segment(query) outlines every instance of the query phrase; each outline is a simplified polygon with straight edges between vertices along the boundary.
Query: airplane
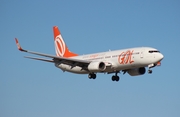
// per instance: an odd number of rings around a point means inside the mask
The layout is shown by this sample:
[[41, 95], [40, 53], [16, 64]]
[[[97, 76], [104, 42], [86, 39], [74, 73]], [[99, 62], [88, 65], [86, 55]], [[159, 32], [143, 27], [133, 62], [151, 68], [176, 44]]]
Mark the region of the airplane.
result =
[[46, 57], [46, 60], [45, 58], [33, 57], [25, 56], [25, 58], [28, 58], [42, 61], [54, 63], [56, 67], [61, 69], [64, 73], [65, 71], [78, 74], [88, 74], [89, 79], [96, 79], [96, 74], [99, 73], [105, 73], [109, 74], [113, 73], [114, 74], [111, 79], [113, 80], [111, 81], [118, 81], [121, 79], [118, 75], [118, 73], [122, 72], [123, 74], [127, 73], [132, 76], [136, 76], [145, 74], [146, 70], [147, 67], [148, 69], [148, 73], [151, 74], [152, 72], [151, 68], [162, 65], [161, 64], [161, 60], [165, 57], [157, 49], [150, 47], [139, 47], [123, 49], [119, 50], [109, 51], [97, 53], [83, 55], [79, 55], [75, 53], [70, 51], [63, 38], [57, 26], [53, 26], [54, 37], [55, 49], [56, 55], [52, 55], [36, 52], [31, 51], [23, 49], [20, 45], [17, 38], [15, 38], [16, 44], [18, 48], [20, 51], [40, 56]]

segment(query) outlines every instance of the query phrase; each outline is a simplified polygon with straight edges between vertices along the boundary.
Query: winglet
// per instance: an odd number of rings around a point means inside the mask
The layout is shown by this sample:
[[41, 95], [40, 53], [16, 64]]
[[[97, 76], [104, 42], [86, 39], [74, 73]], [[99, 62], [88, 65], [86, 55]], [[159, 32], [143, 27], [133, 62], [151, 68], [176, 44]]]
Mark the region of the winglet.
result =
[[20, 51], [27, 51], [23, 49], [22, 48], [19, 43], [17, 38], [15, 38], [16, 43], [17, 47]]

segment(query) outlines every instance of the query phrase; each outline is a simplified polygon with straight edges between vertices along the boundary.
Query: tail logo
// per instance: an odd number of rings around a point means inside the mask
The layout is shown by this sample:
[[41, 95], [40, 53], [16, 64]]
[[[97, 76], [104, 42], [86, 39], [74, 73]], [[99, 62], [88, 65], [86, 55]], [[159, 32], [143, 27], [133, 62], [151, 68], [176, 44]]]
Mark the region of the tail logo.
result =
[[56, 55], [59, 56], [63, 57], [65, 53], [66, 49], [66, 46], [64, 41], [63, 40], [61, 35], [58, 35], [55, 39], [55, 45]]

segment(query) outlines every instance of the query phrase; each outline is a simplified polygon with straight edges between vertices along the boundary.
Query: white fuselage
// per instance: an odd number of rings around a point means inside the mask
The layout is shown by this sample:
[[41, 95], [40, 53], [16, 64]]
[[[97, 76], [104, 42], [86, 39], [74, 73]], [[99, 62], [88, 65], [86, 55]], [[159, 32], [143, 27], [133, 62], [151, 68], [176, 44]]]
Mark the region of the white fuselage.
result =
[[[157, 49], [149, 47], [138, 47], [136, 48], [132, 48], [119, 50], [103, 52], [99, 53], [90, 54], [73, 57], [70, 58], [90, 61], [97, 61], [104, 62], [106, 65], [106, 69], [103, 71], [98, 71], [101, 72], [111, 72], [123, 70], [134, 69], [134, 68], [147, 67], [148, 65], [156, 63], [162, 60], [163, 56]], [[63, 70], [64, 71], [81, 74], [86, 74], [90, 73], [89, 71], [85, 70], [81, 69], [83, 68], [78, 66], [73, 67], [70, 65], [65, 64], [61, 63], [55, 63], [55, 66]]]

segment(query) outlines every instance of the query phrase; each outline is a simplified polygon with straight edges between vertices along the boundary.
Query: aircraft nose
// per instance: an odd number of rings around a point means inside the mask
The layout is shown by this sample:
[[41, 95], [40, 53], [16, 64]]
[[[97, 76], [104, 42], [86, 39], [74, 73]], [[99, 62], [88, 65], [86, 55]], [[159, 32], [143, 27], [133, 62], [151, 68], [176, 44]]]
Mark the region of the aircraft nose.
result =
[[159, 53], [159, 57], [158, 57], [161, 61], [164, 57], [163, 54]]

